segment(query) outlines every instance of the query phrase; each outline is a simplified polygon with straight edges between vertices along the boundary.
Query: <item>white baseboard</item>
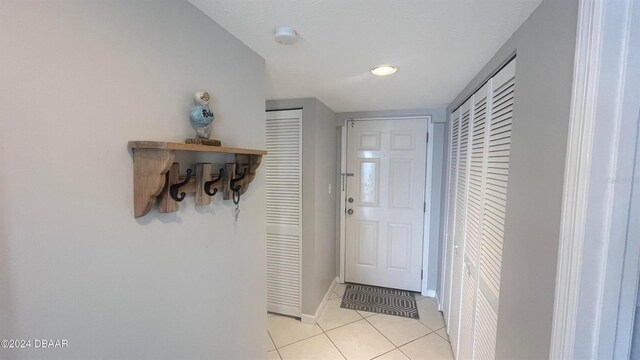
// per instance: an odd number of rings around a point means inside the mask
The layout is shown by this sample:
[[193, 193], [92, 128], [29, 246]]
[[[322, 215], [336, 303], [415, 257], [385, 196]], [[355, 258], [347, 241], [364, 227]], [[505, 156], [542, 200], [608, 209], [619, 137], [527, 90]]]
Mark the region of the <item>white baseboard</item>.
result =
[[428, 297], [435, 298], [436, 296], [436, 291], [434, 290], [426, 290], [421, 293], [421, 294]]
[[301, 322], [306, 324], [315, 325], [316, 323], [315, 317], [314, 315], [302, 314], [301, 317]]
[[438, 297], [436, 293], [435, 298], [435, 299], [437, 306], [438, 311], [443, 312], [443, 307], [441, 301]]
[[314, 315], [304, 314], [301, 315], [301, 322], [307, 324], [315, 325], [321, 315], [332, 292], [338, 280], [338, 277], [335, 277], [330, 286], [323, 299], [319, 305]]

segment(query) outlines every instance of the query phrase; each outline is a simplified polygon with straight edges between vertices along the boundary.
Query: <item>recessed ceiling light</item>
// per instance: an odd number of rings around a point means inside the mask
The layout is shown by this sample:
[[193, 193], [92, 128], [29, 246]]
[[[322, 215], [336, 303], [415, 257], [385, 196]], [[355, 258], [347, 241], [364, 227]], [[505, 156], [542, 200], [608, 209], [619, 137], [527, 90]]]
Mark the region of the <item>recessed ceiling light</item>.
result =
[[390, 75], [395, 73], [399, 69], [395, 66], [391, 65], [380, 65], [371, 69], [371, 73], [374, 75], [379, 76], [385, 76]]

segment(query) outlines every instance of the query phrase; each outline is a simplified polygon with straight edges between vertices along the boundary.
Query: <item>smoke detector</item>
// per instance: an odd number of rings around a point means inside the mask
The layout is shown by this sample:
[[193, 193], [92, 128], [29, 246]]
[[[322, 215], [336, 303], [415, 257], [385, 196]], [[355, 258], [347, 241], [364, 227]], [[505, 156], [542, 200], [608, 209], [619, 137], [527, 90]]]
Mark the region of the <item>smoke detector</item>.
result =
[[277, 42], [284, 45], [292, 45], [296, 43], [298, 39], [298, 35], [296, 31], [292, 27], [284, 26], [275, 28], [274, 37]]

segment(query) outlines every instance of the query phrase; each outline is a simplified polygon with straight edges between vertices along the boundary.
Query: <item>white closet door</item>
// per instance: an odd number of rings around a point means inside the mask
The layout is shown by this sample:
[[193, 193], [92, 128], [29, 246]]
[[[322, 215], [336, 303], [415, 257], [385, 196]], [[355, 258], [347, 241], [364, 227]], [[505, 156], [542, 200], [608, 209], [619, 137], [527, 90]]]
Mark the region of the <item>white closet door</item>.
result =
[[480, 250], [482, 225], [483, 194], [484, 188], [483, 180], [485, 174], [487, 117], [488, 83], [472, 96], [472, 105], [471, 138], [468, 192], [468, 201], [466, 209], [466, 223], [464, 253], [462, 301], [460, 327], [460, 338], [458, 354], [459, 359], [472, 359], [474, 355], [474, 332], [476, 305], [478, 259]]
[[445, 272], [445, 284], [443, 304], [443, 311], [446, 324], [450, 329], [450, 308], [452, 284], [451, 285], [452, 275], [452, 269], [454, 242], [455, 230], [455, 208], [457, 180], [457, 173], [459, 146], [459, 109], [452, 113], [450, 120], [449, 147], [449, 172], [447, 188], [448, 199], [447, 200], [447, 220], [446, 231], [447, 241]]
[[471, 113], [471, 98], [460, 107], [459, 149], [458, 160], [456, 195], [454, 242], [452, 269], [451, 311], [449, 328], [451, 343], [454, 351], [454, 355], [458, 355], [459, 332], [460, 320], [462, 280], [465, 237], [467, 197], [469, 168], [470, 129]]
[[482, 240], [479, 259], [478, 278], [477, 308], [475, 334], [475, 359], [494, 359], [497, 327], [497, 319], [500, 291], [500, 284], [507, 194], [508, 176], [510, 157], [511, 131], [513, 114], [515, 81], [515, 68], [516, 64], [514, 59], [490, 80], [490, 116], [488, 132], [488, 143], [486, 161], [486, 173], [484, 177], [484, 186], [482, 228]]
[[301, 317], [301, 268], [302, 192], [302, 110], [267, 111], [266, 128], [266, 147], [268, 154], [265, 158], [267, 239], [267, 307], [268, 311], [294, 316]]

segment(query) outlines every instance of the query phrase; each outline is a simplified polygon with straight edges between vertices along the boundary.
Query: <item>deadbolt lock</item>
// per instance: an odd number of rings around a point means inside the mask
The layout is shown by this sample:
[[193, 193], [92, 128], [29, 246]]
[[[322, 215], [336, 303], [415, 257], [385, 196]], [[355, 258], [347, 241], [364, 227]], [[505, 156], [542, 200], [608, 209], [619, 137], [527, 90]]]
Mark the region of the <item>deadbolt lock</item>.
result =
[[354, 199], [351, 197], [349, 197], [348, 200], [349, 203], [353, 203]]

